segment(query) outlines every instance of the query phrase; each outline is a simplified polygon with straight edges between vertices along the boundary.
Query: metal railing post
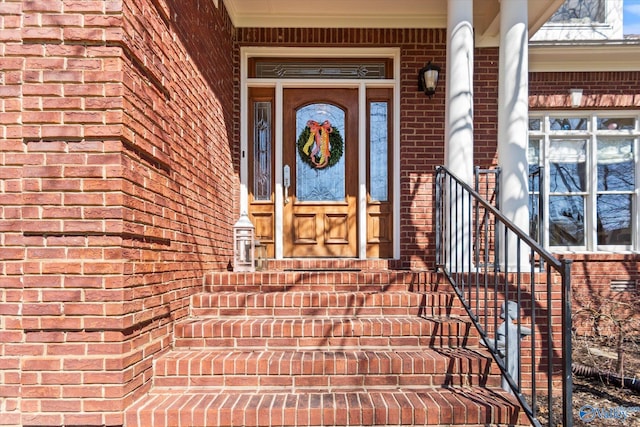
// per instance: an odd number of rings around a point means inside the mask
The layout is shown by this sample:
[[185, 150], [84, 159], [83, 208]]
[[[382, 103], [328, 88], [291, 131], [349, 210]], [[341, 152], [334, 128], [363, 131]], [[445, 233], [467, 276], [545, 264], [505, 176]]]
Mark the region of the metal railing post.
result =
[[[562, 329], [563, 345], [563, 355], [572, 355], [572, 314], [571, 275], [571, 260], [562, 260], [562, 266], [563, 272], [562, 279], [562, 297], [563, 301], [562, 312], [562, 317], [563, 325]], [[571, 357], [565, 357], [563, 367], [563, 394], [564, 398], [563, 417], [563, 426], [568, 427], [573, 427], [572, 406], [572, 392], [573, 388], [572, 367], [572, 361]]]

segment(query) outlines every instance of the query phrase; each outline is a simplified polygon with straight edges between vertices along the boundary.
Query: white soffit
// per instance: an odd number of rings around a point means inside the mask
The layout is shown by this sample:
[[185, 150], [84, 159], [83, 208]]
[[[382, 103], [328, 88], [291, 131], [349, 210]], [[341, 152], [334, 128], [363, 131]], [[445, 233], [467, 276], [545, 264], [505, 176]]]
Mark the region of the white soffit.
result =
[[[448, 0], [325, 0], [321, 3], [310, 6], [308, 2], [300, 0], [224, 0], [224, 4], [235, 27], [280, 28], [446, 28]], [[500, 11], [500, 0], [474, 0], [474, 26], [477, 38], [483, 44], [493, 43], [499, 33]], [[529, 27], [531, 34], [539, 29], [565, 0], [528, 0]]]
[[627, 42], [622, 41], [618, 42], [584, 44], [547, 44], [541, 45], [529, 44], [529, 71], [534, 72], [591, 71], [640, 71], [640, 44], [636, 42]]
[[235, 27], [325, 28], [446, 28], [447, 0], [325, 0], [321, 3], [311, 3], [300, 0], [223, 0]]

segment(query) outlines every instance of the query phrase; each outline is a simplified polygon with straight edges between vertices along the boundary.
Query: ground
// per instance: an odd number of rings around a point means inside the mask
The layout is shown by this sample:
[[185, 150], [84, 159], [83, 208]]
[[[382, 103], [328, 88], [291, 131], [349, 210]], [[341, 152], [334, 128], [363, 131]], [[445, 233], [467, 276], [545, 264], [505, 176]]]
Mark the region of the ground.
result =
[[[575, 427], [626, 426], [640, 427], [640, 391], [636, 391], [611, 384], [598, 378], [590, 378], [574, 373], [573, 404], [574, 411], [573, 416]], [[574, 337], [573, 344], [573, 362], [593, 368], [598, 368], [602, 371], [615, 371], [617, 356], [615, 343], [602, 339], [596, 340], [592, 338]], [[640, 339], [631, 339], [624, 342], [624, 357], [625, 377], [636, 378], [640, 383]]]

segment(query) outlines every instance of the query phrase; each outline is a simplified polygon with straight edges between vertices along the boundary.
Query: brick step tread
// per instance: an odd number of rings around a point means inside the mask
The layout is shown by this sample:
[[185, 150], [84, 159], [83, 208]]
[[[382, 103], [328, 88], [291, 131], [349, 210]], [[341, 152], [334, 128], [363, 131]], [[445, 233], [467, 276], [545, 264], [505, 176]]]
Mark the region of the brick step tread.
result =
[[212, 337], [256, 338], [268, 337], [293, 338], [380, 336], [420, 336], [438, 334], [460, 336], [465, 336], [469, 333], [470, 323], [462, 318], [452, 317], [431, 317], [423, 318], [415, 316], [394, 318], [378, 317], [359, 318], [355, 317], [325, 318], [308, 317], [241, 319], [198, 318], [194, 317], [179, 323], [175, 325], [175, 336], [179, 338]]
[[174, 336], [176, 348], [185, 347], [189, 348], [208, 347], [222, 348], [227, 347], [235, 349], [246, 348], [274, 349], [279, 348], [300, 349], [304, 348], [323, 349], [366, 348], [423, 347], [446, 346], [477, 346], [479, 341], [477, 335], [471, 333], [470, 323], [459, 318], [421, 318], [415, 317], [392, 318], [375, 317], [366, 319], [358, 318], [286, 318], [231, 319], [221, 320], [213, 318], [199, 319], [195, 318], [176, 324]]
[[[417, 351], [387, 351], [365, 350], [337, 351], [286, 351], [282, 350], [246, 351], [213, 350], [207, 351], [173, 350], [159, 357], [155, 362], [155, 375], [210, 375], [225, 374], [248, 375], [329, 375], [384, 374], [388, 373], [409, 374], [432, 374], [446, 371], [479, 373], [486, 374], [492, 361], [490, 354], [485, 349], [451, 348], [439, 349], [427, 348]], [[500, 374], [496, 368], [492, 373]]]
[[324, 352], [304, 351], [184, 351], [174, 350], [157, 359], [154, 366], [154, 384], [163, 387], [184, 386], [243, 387], [254, 387], [258, 389], [281, 389], [298, 390], [313, 387], [327, 387], [333, 389], [357, 386], [365, 387], [396, 386], [406, 387], [458, 385], [483, 385], [500, 386], [499, 370], [486, 352], [462, 348], [452, 349], [445, 348], [414, 351], [328, 351]]
[[177, 389], [153, 393], [138, 401], [126, 411], [126, 425], [165, 426], [324, 426], [332, 425], [351, 426], [426, 425], [523, 425], [527, 423], [524, 415], [514, 398], [501, 390], [476, 387], [451, 387], [447, 388], [426, 388], [419, 390], [357, 390], [329, 393], [320, 390], [296, 393], [235, 392], [188, 389]]
[[238, 292], [283, 292], [290, 291], [367, 292], [400, 291], [452, 291], [451, 285], [446, 282], [441, 274], [429, 271], [377, 269], [365, 265], [364, 269], [344, 270], [334, 269], [329, 266], [321, 266], [327, 260], [313, 261], [307, 260], [310, 264], [293, 271], [272, 270], [266, 271], [241, 273], [227, 272], [211, 272], [205, 276], [205, 290], [211, 292], [233, 291]]
[[284, 316], [306, 316], [310, 315], [326, 317], [349, 316], [415, 316], [424, 314], [433, 315], [463, 316], [464, 310], [453, 292], [419, 293], [403, 291], [367, 292], [356, 291], [352, 292], [302, 291], [282, 292], [228, 292], [203, 293], [193, 296], [191, 308], [193, 316], [243, 316], [252, 317], [261, 316], [265, 317]]
[[[391, 291], [400, 292], [410, 290], [410, 285], [399, 283], [392, 284], [388, 283], [354, 283], [346, 280], [340, 283], [323, 282], [315, 279], [310, 283], [307, 281], [289, 283], [277, 281], [265, 281], [264, 283], [218, 284], [205, 285], [205, 291], [214, 293], [223, 292], [261, 292], [265, 293], [272, 292], [312, 292], [316, 291], [331, 292], [380, 292]], [[441, 285], [439, 289], [445, 289]]]
[[340, 285], [350, 285], [354, 287], [361, 285], [369, 285], [392, 286], [398, 285], [405, 286], [415, 284], [429, 284], [441, 282], [441, 276], [428, 271], [403, 270], [366, 268], [335, 268], [317, 265], [283, 270], [270, 270], [251, 272], [227, 272], [223, 271], [211, 272], [205, 276], [205, 285], [246, 285], [276, 284], [285, 285], [318, 285], [322, 286], [335, 284]]

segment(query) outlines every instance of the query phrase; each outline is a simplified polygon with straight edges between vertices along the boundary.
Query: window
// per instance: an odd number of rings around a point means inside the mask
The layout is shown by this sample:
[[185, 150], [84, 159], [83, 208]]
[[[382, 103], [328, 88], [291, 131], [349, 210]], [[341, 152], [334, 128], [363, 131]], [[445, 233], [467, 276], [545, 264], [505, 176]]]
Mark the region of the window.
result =
[[594, 22], [601, 23], [605, 22], [606, 17], [605, 8], [605, 2], [602, 0], [566, 0], [562, 6], [555, 12], [549, 20], [549, 22], [556, 23], [589, 23]]
[[528, 155], [529, 175], [530, 234], [542, 244], [556, 250], [616, 251], [625, 250], [638, 250], [640, 243], [637, 238], [639, 221], [638, 206], [639, 179], [638, 142], [640, 134], [639, 116], [617, 113], [609, 115], [595, 113], [576, 115], [572, 113], [553, 112], [548, 114], [530, 113]]
[[618, 40], [623, 38], [623, 5], [621, 0], [565, 0], [543, 26], [536, 33], [530, 41], [611, 40]]

